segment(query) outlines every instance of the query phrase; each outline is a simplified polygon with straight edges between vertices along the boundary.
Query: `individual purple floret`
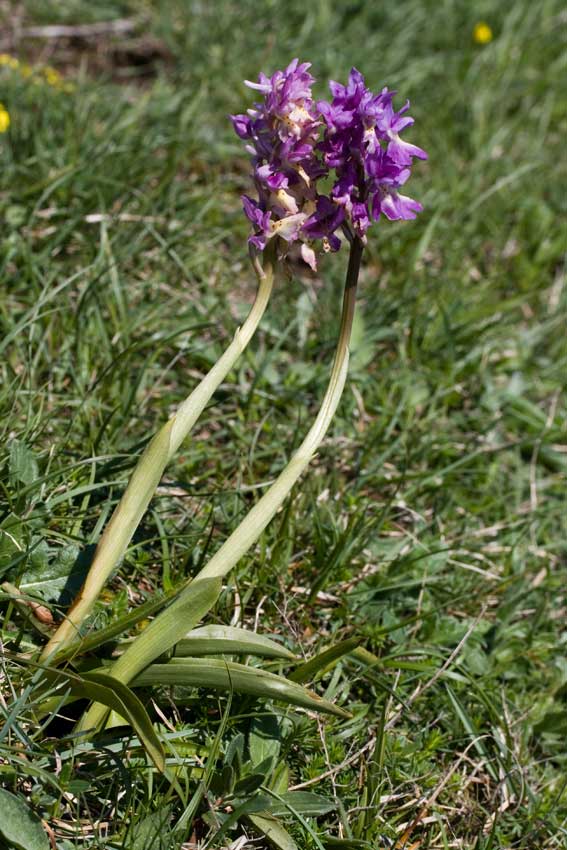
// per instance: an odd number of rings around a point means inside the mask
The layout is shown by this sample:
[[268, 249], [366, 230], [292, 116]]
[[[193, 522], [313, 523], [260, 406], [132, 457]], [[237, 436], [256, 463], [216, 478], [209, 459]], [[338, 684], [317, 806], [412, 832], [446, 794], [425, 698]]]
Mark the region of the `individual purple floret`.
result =
[[336, 236], [335, 232], [342, 224], [345, 220], [345, 212], [343, 207], [336, 204], [327, 196], [322, 195], [317, 197], [316, 207], [314, 212], [303, 225], [303, 231], [310, 239], [323, 239], [327, 240], [329, 249], [336, 252], [340, 247], [340, 239]]
[[[382, 213], [388, 219], [413, 219], [422, 208], [420, 204], [398, 191], [409, 178], [413, 158], [427, 159], [427, 154], [422, 149], [400, 138], [400, 132], [413, 123], [413, 119], [406, 114], [409, 102], [396, 113], [392, 105], [394, 93], [385, 88], [377, 96], [366, 88], [363, 75], [353, 67], [346, 86], [331, 81], [330, 88], [333, 98], [331, 102], [321, 101], [317, 105], [325, 126], [323, 140], [319, 146], [327, 166], [335, 170], [336, 180], [331, 191], [331, 200], [342, 208], [355, 233], [363, 240], [372, 220], [377, 220]], [[316, 230], [321, 214], [319, 207], [307, 224], [307, 229]], [[324, 219], [329, 220], [327, 211], [323, 209]]]

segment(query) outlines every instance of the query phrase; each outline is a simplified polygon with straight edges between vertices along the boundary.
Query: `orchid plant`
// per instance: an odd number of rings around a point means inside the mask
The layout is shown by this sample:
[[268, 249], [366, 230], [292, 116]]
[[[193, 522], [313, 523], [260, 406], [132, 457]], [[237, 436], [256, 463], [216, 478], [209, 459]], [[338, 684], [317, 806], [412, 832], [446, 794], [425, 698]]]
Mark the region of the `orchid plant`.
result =
[[[296, 668], [288, 678], [242, 664], [201, 657], [216, 654], [250, 654], [281, 659], [293, 664], [293, 656], [278, 643], [241, 629], [214, 627], [194, 628], [216, 602], [224, 578], [260, 536], [316, 453], [334, 416], [346, 382], [359, 271], [369, 228], [382, 219], [414, 219], [422, 205], [400, 192], [410, 176], [413, 159], [426, 159], [426, 152], [399, 136], [414, 120], [407, 114], [408, 102], [396, 112], [393, 105], [394, 93], [386, 88], [376, 94], [369, 90], [361, 73], [353, 67], [346, 85], [330, 82], [331, 100], [314, 101], [310, 65], [294, 59], [285, 69], [246, 84], [262, 98], [245, 114], [232, 115], [233, 126], [251, 156], [256, 197], [243, 195], [243, 209], [253, 228], [248, 243], [259, 286], [253, 308], [229, 347], [181, 407], [149, 443], [114, 514], [99, 543], [86, 581], [65, 619], [48, 641], [39, 662], [51, 669], [112, 639], [136, 621], [136, 614], [119, 624], [85, 636], [84, 625], [104, 584], [123, 555], [167, 465], [216, 390], [252, 338], [268, 304], [275, 271], [294, 251], [315, 271], [320, 253], [336, 252], [347, 243], [350, 251], [344, 290], [338, 339], [327, 389], [313, 424], [286, 467], [201, 571], [162, 604], [166, 606], [103, 672], [83, 673], [80, 686], [66, 667], [55, 672], [66, 677], [66, 686], [94, 701], [79, 723], [78, 730], [86, 734], [102, 727], [112, 707], [127, 718], [149, 742], [148, 750], [162, 770], [165, 762], [142, 705], [129, 688], [171, 683], [204, 686], [274, 698], [328, 713], [344, 715], [344, 710], [318, 697], [301, 684], [316, 667]], [[137, 619], [158, 610], [150, 605]]]

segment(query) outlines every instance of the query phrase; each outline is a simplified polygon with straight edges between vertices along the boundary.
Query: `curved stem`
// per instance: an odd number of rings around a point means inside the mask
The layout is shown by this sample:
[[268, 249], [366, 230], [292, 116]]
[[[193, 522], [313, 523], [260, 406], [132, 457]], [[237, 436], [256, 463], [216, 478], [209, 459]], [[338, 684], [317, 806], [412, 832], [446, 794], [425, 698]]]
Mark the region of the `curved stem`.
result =
[[355, 308], [358, 277], [364, 244], [356, 237], [352, 241], [344, 292], [339, 337], [329, 383], [318, 414], [308, 433], [288, 464], [275, 481], [226, 541], [194, 579], [225, 576], [255, 542], [273, 517], [300, 476], [308, 465], [323, 440], [341, 398], [347, 376], [349, 356], [349, 345]]
[[[193, 587], [199, 588], [199, 580], [206, 578], [223, 578], [259, 537], [285, 499], [321, 444], [340, 400], [344, 387], [348, 370], [349, 346], [355, 308], [357, 283], [363, 248], [361, 241], [355, 236], [352, 244], [345, 284], [339, 337], [328, 386], [317, 416], [310, 430], [286, 467], [267, 491], [202, 570], [188, 582], [181, 593], [190, 594]], [[139, 651], [139, 643], [144, 635], [144, 631], [126, 650], [108, 672], [126, 684], [155, 657], [155, 646], [151, 653], [146, 653], [144, 663]], [[101, 728], [107, 714], [107, 708], [95, 702], [88, 710], [78, 725], [78, 731]], [[159, 624], [167, 613], [167, 609], [150, 624], [154, 635], [159, 634]]]
[[52, 658], [72, 640], [76, 639], [79, 628], [91, 611], [104, 584], [124, 554], [132, 537], [142, 518], [157, 487], [167, 464], [188, 434], [215, 392], [251, 340], [266, 309], [271, 294], [273, 282], [273, 263], [266, 259], [263, 270], [255, 260], [253, 265], [260, 280], [254, 303], [244, 323], [236, 332], [230, 345], [201, 382], [180, 406], [178, 410], [153, 438], [141, 456], [123, 495], [98, 543], [89, 572], [83, 585], [62, 623], [53, 635], [41, 654], [42, 662]]

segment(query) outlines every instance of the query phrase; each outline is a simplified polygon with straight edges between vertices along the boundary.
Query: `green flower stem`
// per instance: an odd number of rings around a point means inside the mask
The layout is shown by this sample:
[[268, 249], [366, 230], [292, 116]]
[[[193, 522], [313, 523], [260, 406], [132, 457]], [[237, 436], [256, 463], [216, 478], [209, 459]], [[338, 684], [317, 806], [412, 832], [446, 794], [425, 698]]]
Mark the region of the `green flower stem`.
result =
[[193, 580], [198, 579], [225, 576], [256, 541], [269, 523], [313, 457], [324, 437], [340, 401], [348, 372], [349, 349], [356, 299], [356, 292], [363, 246], [358, 237], [353, 237], [345, 285], [339, 338], [328, 386], [318, 414], [308, 433], [288, 464], [276, 480], [206, 565]]
[[[356, 236], [351, 244], [351, 250], [345, 284], [339, 337], [329, 383], [319, 412], [310, 430], [291, 460], [272, 485], [198, 575], [190, 580], [170, 608], [159, 614], [108, 671], [126, 685], [141, 670], [156, 657], [156, 653], [170, 647], [171, 643], [163, 644], [163, 634], [176, 606], [182, 604], [183, 596], [191, 603], [193, 594], [199, 594], [202, 579], [220, 579], [228, 573], [259, 537], [285, 499], [321, 444], [341, 398], [348, 371], [349, 347], [356, 301], [356, 294], [363, 244]], [[94, 702], [78, 725], [78, 732], [100, 728], [107, 714], [107, 708]], [[185, 619], [180, 612], [173, 617], [177, 624]], [[187, 622], [187, 631], [194, 626], [194, 622]]]
[[265, 311], [271, 294], [273, 282], [273, 263], [271, 258], [265, 260], [263, 270], [256, 260], [254, 266], [259, 279], [259, 285], [254, 303], [244, 323], [236, 332], [230, 345], [196, 388], [181, 405], [173, 417], [161, 428], [143, 452], [124, 493], [97, 546], [92, 564], [84, 584], [68, 612], [66, 618], [53, 635], [41, 654], [41, 661], [51, 659], [77, 637], [79, 628], [91, 611], [106, 581], [124, 554], [132, 537], [142, 518], [157, 487], [166, 466], [194, 425], [215, 392], [251, 340]]

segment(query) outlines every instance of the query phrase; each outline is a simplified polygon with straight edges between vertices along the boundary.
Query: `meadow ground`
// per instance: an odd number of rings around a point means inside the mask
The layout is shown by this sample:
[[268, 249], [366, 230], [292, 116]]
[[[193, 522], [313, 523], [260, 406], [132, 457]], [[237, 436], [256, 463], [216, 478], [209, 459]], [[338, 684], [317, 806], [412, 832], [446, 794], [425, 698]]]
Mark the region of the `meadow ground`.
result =
[[[268, 847], [246, 815], [217, 838], [227, 814], [222, 765], [231, 741], [244, 742], [244, 761], [272, 751], [290, 788], [312, 791], [332, 801], [324, 815], [284, 811], [282, 822], [300, 850], [315, 848], [561, 848], [567, 846], [565, 475], [567, 468], [564, 381], [567, 373], [565, 251], [566, 17], [560, 0], [347, 2], [149, 2], [30, 0], [26, 5], [2, 3], [0, 99], [12, 122], [0, 138], [0, 535], [0, 576], [60, 614], [144, 444], [221, 352], [245, 313], [254, 290], [239, 195], [250, 190], [246, 156], [226, 117], [251, 103], [242, 80], [287, 64], [295, 56], [312, 62], [322, 98], [328, 78], [344, 80], [354, 63], [374, 89], [387, 84], [412, 101], [412, 138], [430, 154], [415, 170], [411, 192], [426, 208], [415, 222], [382, 223], [371, 234], [364, 264], [349, 383], [324, 447], [290, 501], [232, 575], [209, 621], [255, 627], [306, 658], [345, 638], [358, 637], [375, 662], [364, 664], [364, 653], [345, 655], [312, 686], [353, 713], [351, 719], [328, 719], [240, 696], [193, 690], [156, 692], [147, 707], [180, 767], [184, 797], [158, 776], [124, 729], [81, 745], [64, 719], [55, 727], [32, 713], [36, 695], [20, 659], [42, 642], [3, 589], [3, 683], [0, 767], [3, 788], [22, 795], [50, 827], [53, 848]], [[118, 572], [105, 590], [90, 626], [99, 627], [177, 584], [215, 550], [286, 462], [316, 411], [329, 372], [346, 252], [323, 259], [315, 276], [297, 267], [280, 281], [259, 333], [172, 464]], [[55, 34], [45, 27], [113, 21], [116, 27]], [[245, 764], [240, 796], [252, 803], [258, 787]], [[476, 23], [488, 21], [493, 37], [482, 45], [472, 38]]]

